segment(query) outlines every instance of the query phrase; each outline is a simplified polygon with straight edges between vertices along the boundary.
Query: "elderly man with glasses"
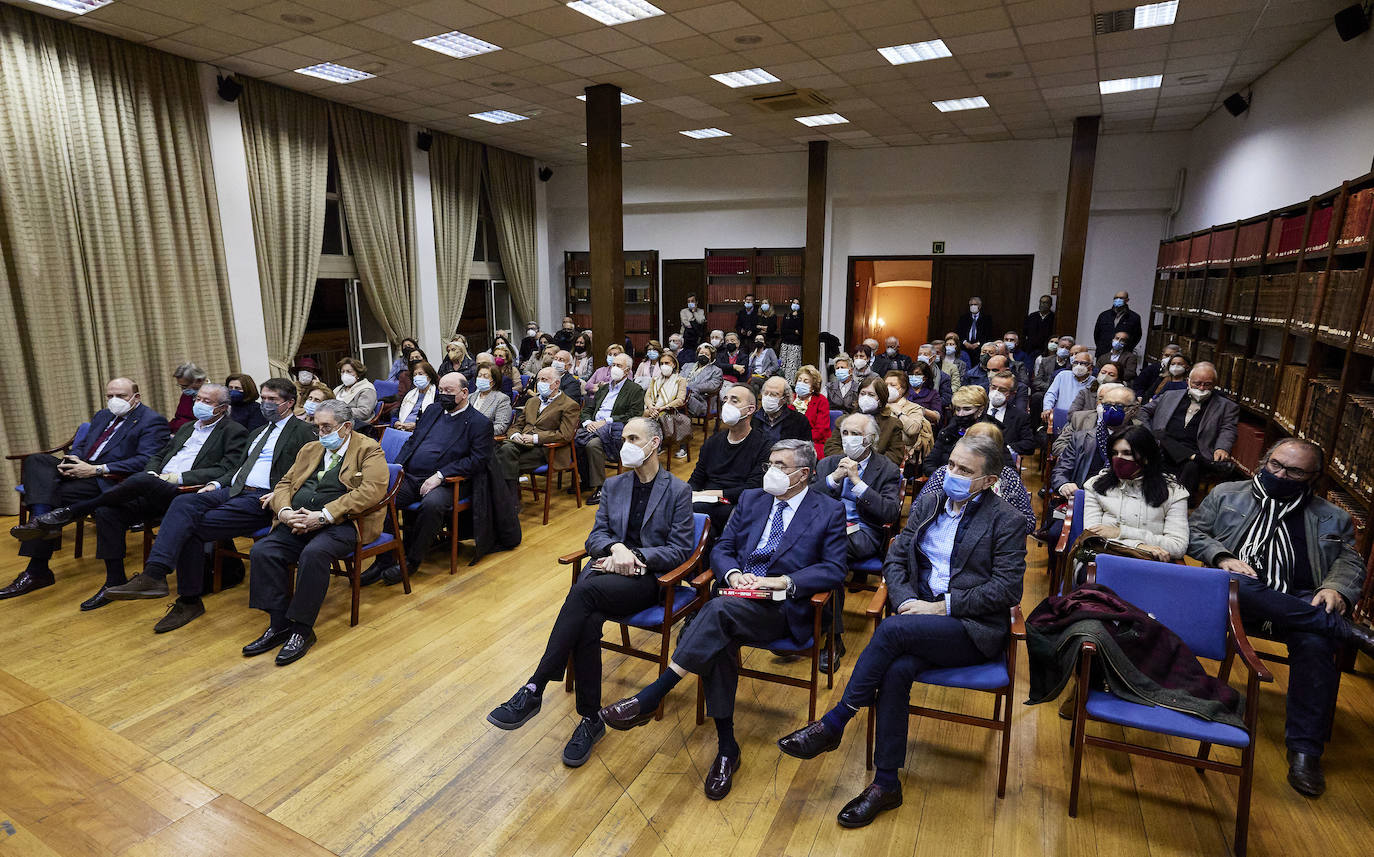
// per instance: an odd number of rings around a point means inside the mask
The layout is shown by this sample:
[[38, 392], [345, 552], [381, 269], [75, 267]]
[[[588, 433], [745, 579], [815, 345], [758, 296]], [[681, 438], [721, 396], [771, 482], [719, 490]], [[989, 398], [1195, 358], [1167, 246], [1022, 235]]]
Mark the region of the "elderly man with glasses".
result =
[[1315, 798], [1325, 790], [1320, 758], [1330, 734], [1340, 676], [1336, 653], [1348, 643], [1374, 656], [1374, 633], [1346, 618], [1362, 591], [1365, 564], [1355, 550], [1352, 520], [1346, 512], [1315, 495], [1312, 488], [1324, 469], [1324, 455], [1319, 445], [1291, 437], [1272, 446], [1253, 479], [1219, 485], [1206, 498], [1191, 517], [1188, 555], [1237, 579], [1240, 614], [1246, 627], [1286, 642], [1289, 658], [1286, 733], [1289, 784], [1299, 793]]
[[1237, 436], [1239, 408], [1236, 403], [1215, 390], [1217, 375], [1214, 364], [1199, 361], [1190, 370], [1187, 390], [1172, 390], [1154, 397], [1140, 411], [1141, 420], [1159, 437], [1167, 468], [1192, 495], [1204, 478], [1228, 474], [1231, 470], [1230, 451]]

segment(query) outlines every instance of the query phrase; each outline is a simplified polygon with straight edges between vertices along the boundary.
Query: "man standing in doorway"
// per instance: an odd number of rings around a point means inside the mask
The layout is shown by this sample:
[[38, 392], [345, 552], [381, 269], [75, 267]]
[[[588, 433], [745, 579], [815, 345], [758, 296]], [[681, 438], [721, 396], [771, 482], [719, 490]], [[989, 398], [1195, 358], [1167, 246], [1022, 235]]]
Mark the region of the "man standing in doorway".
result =
[[963, 348], [969, 357], [970, 365], [977, 365], [980, 346], [982, 340], [996, 338], [996, 326], [987, 314], [982, 312], [983, 301], [981, 297], [974, 296], [969, 299], [968, 313], [961, 315], [956, 328], [956, 332], [960, 339]]
[[1094, 341], [1096, 349], [1096, 356], [1100, 357], [1110, 352], [1112, 340], [1117, 332], [1125, 332], [1128, 336], [1126, 348], [1127, 352], [1135, 349], [1142, 336], [1142, 324], [1140, 315], [1129, 308], [1129, 293], [1122, 289], [1114, 295], [1111, 308], [1104, 311], [1097, 318], [1094, 329]]

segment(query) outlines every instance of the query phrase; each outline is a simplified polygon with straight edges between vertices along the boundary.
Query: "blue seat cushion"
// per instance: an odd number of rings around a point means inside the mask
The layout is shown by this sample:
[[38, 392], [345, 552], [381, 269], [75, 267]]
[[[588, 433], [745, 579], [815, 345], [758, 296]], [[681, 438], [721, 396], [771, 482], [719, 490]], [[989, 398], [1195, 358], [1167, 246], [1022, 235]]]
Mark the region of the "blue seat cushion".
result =
[[1237, 748], [1247, 747], [1251, 738], [1245, 730], [1229, 725], [1206, 720], [1166, 708], [1129, 702], [1104, 691], [1090, 691], [1086, 704], [1086, 712], [1095, 719], [1129, 727]]
[[532, 472], [533, 475], [545, 475], [548, 471], [548, 466], [546, 463], [535, 468]]
[[[613, 621], [633, 627], [646, 630], [659, 630], [662, 626], [665, 609], [664, 605], [660, 603], [628, 616], [618, 618]], [[678, 614], [688, 605], [696, 595], [696, 591], [689, 586], [681, 585], [676, 587], [674, 598], [674, 613]]]
[[14, 490], [22, 495], [25, 491], [23, 484], [18, 484], [14, 486]]
[[421, 506], [421, 501], [417, 501], [403, 508], [405, 511], [414, 512], [418, 512]]
[[747, 644], [753, 645], [757, 648], [761, 648], [777, 652], [805, 652], [810, 650], [813, 645], [813, 640], [809, 637], [800, 643], [796, 642], [790, 638], [783, 638], [764, 644]]
[[250, 538], [257, 540], [265, 537], [271, 532], [271, 528], [270, 526], [264, 527], [252, 533]]
[[853, 571], [860, 572], [867, 574], [881, 574], [884, 558], [880, 556], [875, 556], [861, 560], [850, 565], [850, 567]]
[[379, 537], [379, 538], [363, 546], [363, 550], [367, 550], [389, 544], [394, 540], [394, 536], [384, 531]]
[[916, 681], [933, 685], [989, 691], [1005, 688], [1009, 683], [1005, 659], [999, 659], [981, 664], [969, 666], [933, 669], [920, 672], [916, 677]]

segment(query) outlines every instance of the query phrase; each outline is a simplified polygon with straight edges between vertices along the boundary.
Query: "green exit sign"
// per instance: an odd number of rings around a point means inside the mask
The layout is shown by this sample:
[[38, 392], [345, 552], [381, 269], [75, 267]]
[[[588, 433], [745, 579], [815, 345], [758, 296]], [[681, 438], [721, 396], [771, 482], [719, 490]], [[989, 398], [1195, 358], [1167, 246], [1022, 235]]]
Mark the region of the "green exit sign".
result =
[[945, 241], [932, 241], [932, 254], [945, 254]]

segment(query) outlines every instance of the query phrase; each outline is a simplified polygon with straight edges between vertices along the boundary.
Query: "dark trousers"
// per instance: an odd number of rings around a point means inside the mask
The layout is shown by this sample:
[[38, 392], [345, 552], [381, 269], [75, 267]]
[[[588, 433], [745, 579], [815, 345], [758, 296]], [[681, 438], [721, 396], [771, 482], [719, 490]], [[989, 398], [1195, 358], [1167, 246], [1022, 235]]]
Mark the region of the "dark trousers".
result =
[[1330, 737], [1330, 726], [1337, 699], [1340, 676], [1336, 658], [1340, 645], [1350, 639], [1349, 621], [1310, 603], [1314, 592], [1281, 593], [1250, 577], [1232, 574], [1239, 584], [1238, 597], [1242, 620], [1247, 629], [1253, 627], [1259, 635], [1286, 643], [1290, 662], [1286, 707], [1286, 746], [1297, 752], [1320, 755]]
[[210, 492], [179, 495], [168, 507], [149, 556], [148, 564], [176, 570], [178, 595], [188, 597], [201, 595], [204, 591], [205, 556], [209, 543], [251, 534], [271, 523], [271, 512], [261, 507], [261, 499], [268, 491], [247, 487], [236, 497], [230, 497], [230, 488], [220, 488]]
[[[326, 594], [333, 561], [352, 555], [356, 546], [356, 532], [352, 524], [335, 524], [301, 535], [294, 534], [287, 525], [276, 526], [269, 535], [255, 544], [250, 552], [250, 607], [268, 612], [275, 628], [282, 618], [313, 627]], [[294, 562], [297, 566], [294, 595], [288, 596], [289, 565]]]
[[601, 707], [601, 656], [600, 645], [603, 623], [609, 618], [631, 615], [654, 605], [660, 596], [656, 576], [649, 574], [629, 577], [610, 573], [584, 574], [570, 590], [555, 621], [545, 652], [529, 681], [541, 686], [560, 679], [571, 655], [575, 683], [576, 711], [583, 716], [594, 716]]
[[134, 474], [98, 496], [72, 505], [72, 511], [79, 515], [88, 514], [94, 519], [97, 535], [97, 559], [122, 559], [126, 554], [126, 533], [129, 526], [141, 522], [153, 522], [160, 518], [179, 495], [178, 486], [169, 483], [148, 472]]
[[623, 424], [611, 421], [591, 432], [584, 428], [579, 428], [574, 438], [574, 447], [578, 460], [579, 472], [586, 485], [593, 489], [601, 487], [605, 480], [605, 469], [607, 456], [618, 459], [623, 429]]
[[[433, 474], [419, 476], [403, 471], [396, 497], [396, 507], [403, 513], [406, 528], [405, 551], [409, 567], [413, 569], [420, 564], [445, 524], [450, 521], [454, 500], [453, 486], [444, 482], [422, 497], [420, 493], [421, 484]], [[379, 558], [384, 568], [394, 565], [394, 553], [388, 553]], [[407, 511], [407, 507], [417, 502], [420, 506], [416, 512]], [[391, 524], [388, 518], [387, 531], [391, 532]]]
[[738, 681], [738, 650], [741, 643], [763, 646], [791, 637], [782, 603], [722, 596], [707, 601], [681, 635], [672, 660], [688, 671], [701, 676], [704, 686], [707, 714], [713, 718], [731, 718], [733, 714]]
[[542, 446], [535, 446], [505, 441], [497, 446], [495, 454], [502, 478], [510, 482], [516, 481], [522, 472], [527, 472], [547, 463], [547, 450]]
[[[32, 515], [43, 514], [56, 506], [67, 505], [97, 497], [109, 481], [97, 478], [69, 479], [59, 475], [57, 467], [61, 460], [49, 455], [31, 455], [24, 459], [21, 471], [21, 479], [25, 489], [25, 501]], [[18, 553], [23, 556], [41, 560], [45, 563], [51, 556], [58, 542], [50, 539], [38, 539], [21, 543]]]
[[973, 643], [959, 620], [950, 616], [932, 615], [895, 615], [883, 620], [855, 664], [854, 671], [842, 697], [843, 703], [855, 711], [876, 704], [875, 768], [893, 770], [904, 766], [909, 720], [910, 688], [918, 673], [927, 669], [973, 665], [989, 660]]
[[711, 522], [711, 530], [713, 538], [721, 535], [735, 506], [731, 503], [693, 503], [693, 512], [708, 515]]
[[[851, 564], [877, 555], [882, 547], [880, 532], [864, 526], [847, 535], [847, 560]], [[827, 609], [831, 610], [831, 619], [832, 633], [838, 635], [843, 633], [843, 613], [847, 587], [840, 586], [831, 604]], [[864, 582], [856, 578], [855, 582]]]

